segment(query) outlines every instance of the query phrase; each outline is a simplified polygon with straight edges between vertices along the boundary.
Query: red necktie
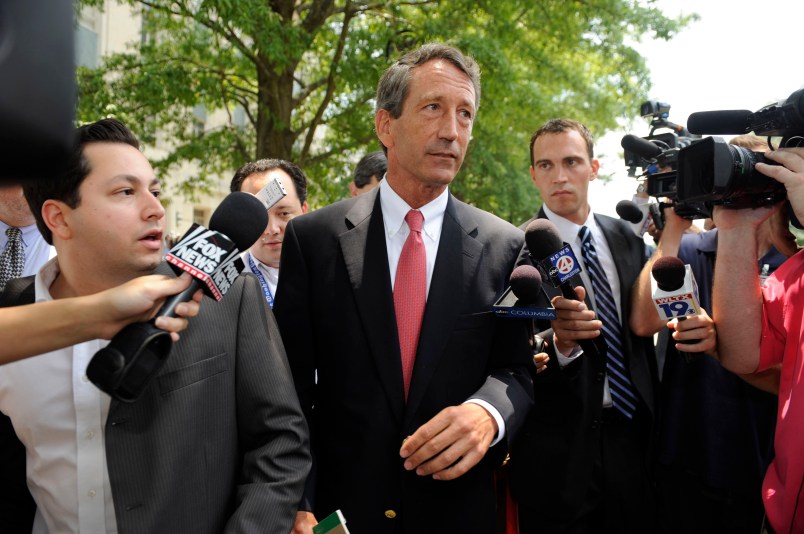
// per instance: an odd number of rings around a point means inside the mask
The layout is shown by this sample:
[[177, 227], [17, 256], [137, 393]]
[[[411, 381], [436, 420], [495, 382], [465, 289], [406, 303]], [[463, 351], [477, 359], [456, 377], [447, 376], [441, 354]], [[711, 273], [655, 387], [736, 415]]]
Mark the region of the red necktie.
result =
[[405, 218], [410, 230], [399, 259], [394, 283], [394, 302], [399, 338], [405, 394], [406, 400], [408, 393], [414, 365], [426, 300], [426, 254], [422, 234], [423, 216], [420, 211], [410, 210]]

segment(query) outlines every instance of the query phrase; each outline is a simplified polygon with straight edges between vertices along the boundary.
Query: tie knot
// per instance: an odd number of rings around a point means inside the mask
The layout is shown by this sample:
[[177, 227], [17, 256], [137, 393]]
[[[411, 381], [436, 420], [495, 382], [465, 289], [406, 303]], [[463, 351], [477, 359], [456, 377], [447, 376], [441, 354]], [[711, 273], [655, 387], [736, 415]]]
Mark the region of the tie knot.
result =
[[579, 230], [578, 235], [581, 240], [581, 244], [585, 244], [590, 240], [591, 236], [591, 233], [587, 226], [581, 226]]
[[11, 241], [19, 239], [21, 235], [21, 231], [19, 228], [13, 227], [8, 227], [5, 232], [7, 237], [9, 241]]
[[405, 220], [409, 227], [412, 232], [416, 232], [421, 233], [424, 219], [423, 215], [420, 211], [416, 210], [410, 210], [405, 217]]

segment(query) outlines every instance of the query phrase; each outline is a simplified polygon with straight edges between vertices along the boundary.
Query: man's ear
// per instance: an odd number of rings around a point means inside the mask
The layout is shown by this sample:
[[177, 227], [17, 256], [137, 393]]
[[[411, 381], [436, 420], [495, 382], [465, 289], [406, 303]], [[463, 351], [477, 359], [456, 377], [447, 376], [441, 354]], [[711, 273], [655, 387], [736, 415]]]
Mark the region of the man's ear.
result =
[[61, 240], [69, 239], [72, 234], [72, 229], [70, 225], [70, 216], [73, 210], [65, 203], [61, 201], [49, 199], [44, 202], [41, 212], [44, 222], [51, 231], [54, 236], [58, 236]]
[[390, 149], [393, 145], [393, 138], [391, 131], [392, 118], [388, 110], [384, 109], [377, 110], [375, 117], [375, 129], [378, 137], [383, 146]]
[[354, 197], [358, 195], [358, 189], [354, 182], [355, 181], [353, 181], [349, 183], [349, 189], [351, 197]]
[[597, 178], [598, 173], [600, 166], [599, 160], [595, 159], [593, 159], [590, 163], [591, 168], [592, 172], [590, 176], [590, 181], [591, 181]]

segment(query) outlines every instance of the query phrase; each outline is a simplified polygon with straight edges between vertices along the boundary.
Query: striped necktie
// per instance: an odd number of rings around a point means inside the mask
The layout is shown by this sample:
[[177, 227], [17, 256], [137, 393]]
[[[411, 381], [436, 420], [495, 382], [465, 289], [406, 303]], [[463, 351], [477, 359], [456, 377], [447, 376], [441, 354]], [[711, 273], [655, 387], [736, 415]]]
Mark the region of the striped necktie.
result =
[[582, 226], [578, 234], [582, 244], [582, 254], [587, 273], [591, 281], [594, 296], [596, 312], [603, 325], [604, 338], [608, 345], [607, 356], [607, 372], [610, 390], [614, 407], [630, 420], [635, 413], [638, 401], [626, 364], [623, 347], [620, 323], [610, 285], [599, 261], [593, 242], [591, 232], [586, 226]]
[[5, 248], [0, 258], [0, 291], [2, 291], [9, 280], [22, 276], [24, 264], [24, 253], [20, 228], [10, 227], [5, 230], [8, 239]]

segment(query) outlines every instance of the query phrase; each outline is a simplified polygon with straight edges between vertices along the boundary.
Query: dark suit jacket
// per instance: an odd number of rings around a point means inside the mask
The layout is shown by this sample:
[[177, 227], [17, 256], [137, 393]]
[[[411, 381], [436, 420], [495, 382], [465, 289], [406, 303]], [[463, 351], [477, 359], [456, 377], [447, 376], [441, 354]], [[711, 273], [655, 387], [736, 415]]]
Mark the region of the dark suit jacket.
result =
[[[566, 523], [575, 517], [589, 487], [595, 458], [599, 455], [599, 436], [606, 362], [603, 354], [599, 357], [581, 356], [562, 369], [553, 357], [547, 368], [534, 379], [535, 409], [529, 416], [525, 427], [518, 437], [512, 453], [512, 487], [515, 497], [525, 506], [534, 507], [554, 524]], [[657, 387], [657, 372], [652, 337], [640, 337], [633, 334], [628, 326], [631, 307], [631, 290], [646, 260], [644, 244], [623, 221], [595, 213], [595, 219], [606, 238], [617, 267], [621, 296], [620, 301], [624, 349], [632, 380], [651, 418], [655, 417], [655, 398]], [[553, 297], [561, 293], [547, 283], [543, 286]], [[572, 279], [572, 286], [583, 285], [579, 275]], [[537, 217], [547, 218], [541, 209]], [[650, 459], [646, 457], [644, 461], [648, 466]]]
[[301, 401], [311, 427], [316, 476], [309, 481], [308, 505], [319, 519], [340, 507], [352, 533], [492, 532], [494, 517], [491, 470], [500, 464], [508, 445], [505, 440], [490, 450], [482, 462], [456, 481], [440, 482], [405, 471], [398, 452], [404, 439], [443, 409], [476, 397], [487, 401], [498, 409], [505, 421], [508, 440], [517, 433], [532, 402], [531, 364], [525, 324], [521, 321], [495, 318], [490, 307], [504, 290], [523, 242], [523, 233], [494, 216], [449, 197], [407, 403], [404, 396], [400, 356], [382, 217], [378, 189], [295, 219], [287, 226], [282, 253], [282, 268], [275, 309]]
[[[151, 533], [290, 532], [310, 463], [307, 428], [293, 388], [292, 379], [276, 324], [253, 275], [241, 275], [219, 303], [205, 297], [198, 316], [192, 319], [160, 372], [136, 402], [129, 404], [112, 400], [105, 429], [106, 456], [118, 528], [121, 533]], [[25, 421], [14, 421], [14, 426], [25, 425]], [[7, 443], [8, 434], [0, 442]]]

